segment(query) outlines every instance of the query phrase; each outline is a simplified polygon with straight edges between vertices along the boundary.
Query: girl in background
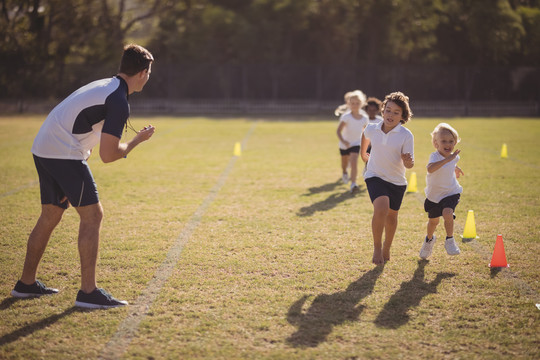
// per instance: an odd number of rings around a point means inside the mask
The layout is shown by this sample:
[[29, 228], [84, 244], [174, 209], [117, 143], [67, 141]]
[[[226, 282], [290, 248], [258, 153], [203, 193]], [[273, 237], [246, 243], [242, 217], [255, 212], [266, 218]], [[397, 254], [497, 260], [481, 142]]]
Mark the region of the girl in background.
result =
[[381, 117], [380, 112], [382, 101], [375, 97], [369, 97], [366, 102], [364, 109], [368, 116], [369, 121], [372, 122], [378, 122], [384, 119]]
[[[337, 135], [340, 141], [339, 148], [340, 148], [342, 171], [342, 181], [346, 184], [351, 180], [350, 190], [352, 194], [358, 193], [359, 189], [356, 180], [358, 172], [358, 159], [360, 150], [360, 146], [362, 134], [369, 121], [365, 113], [362, 109], [366, 101], [366, 96], [361, 90], [355, 90], [345, 94], [346, 103], [346, 107], [342, 105], [336, 109], [336, 114], [343, 111], [347, 111], [341, 114], [337, 131]], [[347, 172], [349, 165], [351, 169], [350, 179]]]

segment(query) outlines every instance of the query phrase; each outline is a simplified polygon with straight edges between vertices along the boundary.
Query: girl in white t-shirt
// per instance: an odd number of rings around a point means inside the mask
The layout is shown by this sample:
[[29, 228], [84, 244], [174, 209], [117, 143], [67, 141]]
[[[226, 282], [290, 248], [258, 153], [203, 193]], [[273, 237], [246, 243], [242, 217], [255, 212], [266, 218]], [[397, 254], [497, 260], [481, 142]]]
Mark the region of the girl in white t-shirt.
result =
[[380, 114], [382, 101], [375, 97], [368, 97], [364, 109], [368, 115], [368, 118], [370, 122], [378, 122], [383, 120], [382, 116]]
[[462, 170], [457, 166], [460, 150], [454, 148], [460, 140], [458, 133], [453, 127], [445, 123], [441, 123], [437, 125], [432, 133], [432, 143], [437, 151], [433, 152], [430, 157], [427, 167], [426, 186], [425, 190], [426, 198], [424, 205], [425, 210], [428, 214], [427, 235], [424, 240], [420, 252], [420, 258], [425, 259], [431, 255], [436, 238], [434, 234], [440, 218], [442, 216], [444, 220], [444, 226], [447, 234], [445, 244], [446, 251], [450, 255], [456, 255], [460, 254], [460, 250], [456, 243], [453, 236], [454, 224], [454, 211], [460, 199], [460, 195], [463, 189], [457, 180], [459, 176], [464, 174]]
[[341, 162], [343, 173], [342, 179], [344, 183], [348, 183], [349, 179], [347, 169], [350, 164], [351, 171], [350, 182], [351, 180], [350, 191], [354, 194], [360, 190], [356, 182], [358, 171], [358, 160], [360, 149], [361, 137], [364, 129], [369, 121], [362, 108], [365, 104], [366, 98], [365, 94], [361, 90], [356, 90], [345, 94], [347, 106], [350, 111], [346, 112], [341, 115], [337, 131], [337, 135], [340, 141], [339, 147], [342, 161]]
[[[395, 92], [386, 96], [382, 104], [382, 114], [383, 120], [377, 123], [370, 123], [364, 131], [361, 144], [361, 153], [363, 161], [368, 163], [364, 176], [369, 195], [373, 205], [374, 211], [372, 219], [372, 230], [374, 245], [373, 263], [379, 265], [390, 259], [390, 248], [397, 228], [398, 214], [407, 185], [405, 170], [414, 166], [414, 138], [410, 130], [402, 126], [413, 116], [409, 106], [409, 98], [400, 92]], [[366, 152], [370, 143], [372, 147], [370, 155]], [[383, 231], [386, 238], [382, 244]]]
[[[364, 109], [368, 115], [368, 119], [370, 123], [374, 123], [379, 122], [383, 120], [382, 116], [380, 115], [381, 111], [381, 107], [382, 101], [375, 97], [369, 97], [366, 102]], [[368, 146], [367, 152], [370, 153], [371, 151], [371, 146], [372, 145]]]

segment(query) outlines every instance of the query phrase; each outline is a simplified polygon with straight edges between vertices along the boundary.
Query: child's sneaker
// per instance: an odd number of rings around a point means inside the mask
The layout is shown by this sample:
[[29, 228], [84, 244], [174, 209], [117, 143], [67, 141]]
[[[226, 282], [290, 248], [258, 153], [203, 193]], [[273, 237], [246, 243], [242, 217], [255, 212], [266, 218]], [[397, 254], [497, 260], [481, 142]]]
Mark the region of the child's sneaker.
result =
[[119, 307], [123, 306], [128, 305], [127, 301], [118, 300], [113, 297], [103, 289], [97, 287], [93, 292], [87, 294], [80, 289], [78, 293], [76, 299], [75, 306], [84, 308], [95, 309], [105, 309]]
[[458, 255], [460, 254], [460, 250], [455, 241], [454, 237], [449, 237], [451, 238], [447, 238], [445, 242], [445, 248], [448, 254], [451, 255]]
[[349, 182], [349, 178], [347, 173], [344, 173], [342, 176], [342, 181], [345, 185], [346, 184]]
[[34, 283], [30, 285], [27, 285], [18, 280], [14, 288], [11, 292], [11, 296], [18, 298], [24, 298], [39, 297], [45, 295], [50, 295], [58, 293], [59, 291], [58, 289], [50, 288], [46, 287], [43, 283], [38, 280]]
[[357, 184], [356, 183], [352, 183], [350, 187], [350, 191], [354, 196], [354, 194], [359, 193], [360, 190]]
[[427, 236], [426, 236], [420, 251], [419, 257], [423, 259], [427, 259], [432, 253], [433, 248], [436, 241], [436, 237], [437, 236], [433, 235], [432, 239], [428, 240]]

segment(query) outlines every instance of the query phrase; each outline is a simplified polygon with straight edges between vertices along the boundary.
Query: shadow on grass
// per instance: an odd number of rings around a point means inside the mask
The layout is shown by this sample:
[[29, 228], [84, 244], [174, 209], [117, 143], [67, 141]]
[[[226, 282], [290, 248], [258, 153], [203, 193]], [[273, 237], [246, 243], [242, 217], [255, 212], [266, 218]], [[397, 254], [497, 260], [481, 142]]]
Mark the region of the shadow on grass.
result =
[[11, 297], [6, 297], [0, 304], [0, 310], [5, 310], [12, 306], [13, 304], [24, 299], [19, 298]]
[[[79, 312], [90, 311], [86, 309], [81, 309], [74, 306], [67, 309], [61, 313], [52, 315], [48, 317], [35, 322], [29, 324], [25, 326], [10, 333], [3, 335], [0, 339], [0, 346], [1, 346], [17, 341], [20, 337], [25, 337], [32, 334], [37, 331], [44, 329], [52, 325], [63, 318], [70, 315], [75, 312]], [[7, 301], [8, 299], [5, 299], [2, 303], [3, 306]], [[10, 302], [14, 304], [14, 301]]]
[[[350, 199], [354, 198], [355, 195], [352, 194], [348, 191], [341, 193], [334, 193], [329, 196], [324, 200], [320, 201], [308, 206], [302, 208], [297, 212], [297, 216], [302, 217], [311, 216], [317, 212], [327, 211], [332, 209], [341, 203]], [[365, 193], [367, 189], [364, 187], [360, 187], [358, 194]], [[323, 185], [323, 187], [329, 185]]]
[[379, 265], [366, 273], [348, 286], [346, 290], [328, 295], [329, 294], [321, 294], [316, 296], [309, 308], [303, 313], [302, 308], [309, 297], [307, 294], [291, 305], [287, 315], [287, 321], [291, 324], [298, 327], [298, 330], [287, 339], [288, 343], [295, 347], [315, 347], [326, 340], [328, 336], [332, 331], [333, 327], [344, 323], [348, 321], [356, 321], [366, 306], [357, 304], [373, 292], [376, 281], [384, 269], [384, 265]]
[[494, 278], [501, 272], [502, 268], [498, 267], [492, 267], [494, 268], [490, 268], [490, 276], [492, 279]]
[[451, 278], [456, 275], [453, 273], [438, 273], [435, 279], [429, 283], [424, 280], [425, 274], [425, 265], [430, 262], [426, 260], [419, 260], [417, 268], [411, 280], [402, 283], [400, 289], [391, 297], [377, 317], [374, 322], [379, 327], [396, 329], [406, 324], [410, 319], [408, 312], [412, 308], [418, 306], [422, 299], [427, 295], [437, 292], [437, 288], [443, 279]]
[[337, 181], [330, 183], [325, 184], [317, 187], [312, 187], [307, 190], [310, 191], [302, 196], [310, 196], [316, 194], [322, 193], [323, 192], [327, 192], [334, 191], [337, 187], [341, 185], [342, 183], [341, 179], [338, 179]]

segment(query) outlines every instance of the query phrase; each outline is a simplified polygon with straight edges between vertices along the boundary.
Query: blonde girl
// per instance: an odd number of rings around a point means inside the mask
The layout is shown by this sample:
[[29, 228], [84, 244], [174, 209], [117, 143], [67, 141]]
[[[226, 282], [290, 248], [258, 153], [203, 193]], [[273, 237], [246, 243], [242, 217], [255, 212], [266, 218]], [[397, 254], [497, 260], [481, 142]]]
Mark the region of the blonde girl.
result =
[[[361, 109], [365, 105], [366, 97], [364, 93], [358, 89], [345, 95], [347, 107], [349, 111], [341, 114], [339, 124], [336, 133], [340, 142], [339, 145], [341, 157], [342, 173], [342, 180], [345, 184], [351, 181], [350, 190], [352, 194], [358, 193], [359, 189], [356, 180], [358, 172], [358, 160], [360, 149], [361, 137], [364, 129], [369, 122], [367, 117]], [[351, 171], [350, 179], [347, 170], [350, 165]], [[340, 109], [339, 107], [336, 112]]]
[[455, 209], [460, 199], [463, 188], [456, 179], [465, 173], [457, 166], [460, 150], [454, 148], [460, 141], [458, 133], [453, 127], [446, 123], [439, 123], [431, 134], [433, 146], [437, 150], [430, 155], [427, 167], [426, 186], [425, 191], [426, 199], [423, 207], [428, 214], [427, 234], [422, 244], [420, 255], [421, 259], [426, 259], [431, 255], [436, 239], [434, 233], [442, 215], [446, 233], [445, 248], [449, 255], [456, 255], [460, 254], [460, 250], [456, 243], [453, 235], [454, 227]]

